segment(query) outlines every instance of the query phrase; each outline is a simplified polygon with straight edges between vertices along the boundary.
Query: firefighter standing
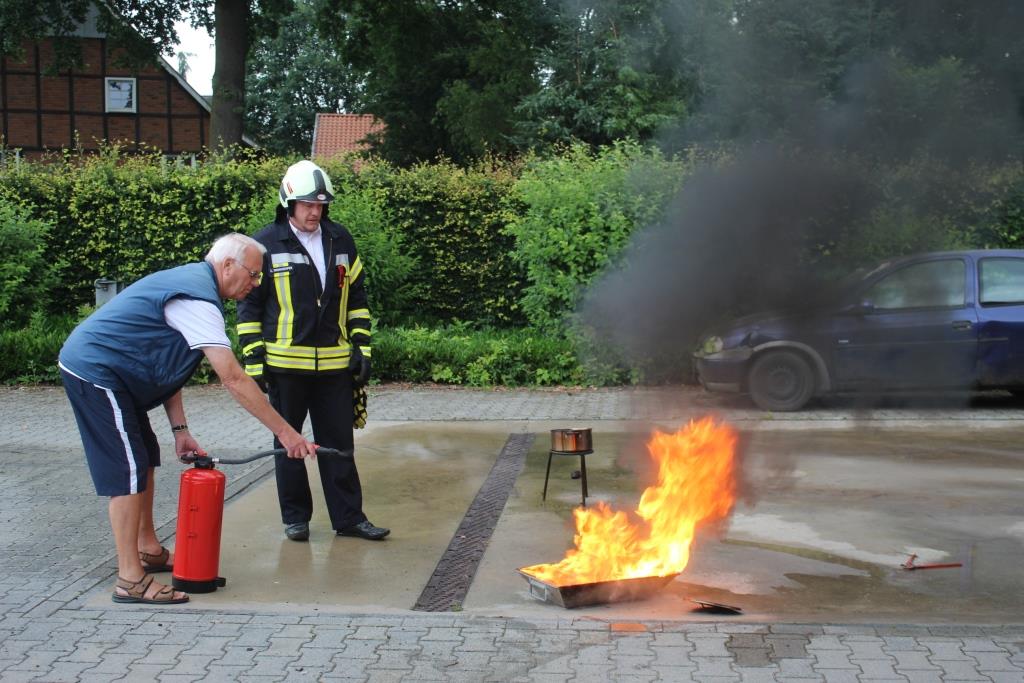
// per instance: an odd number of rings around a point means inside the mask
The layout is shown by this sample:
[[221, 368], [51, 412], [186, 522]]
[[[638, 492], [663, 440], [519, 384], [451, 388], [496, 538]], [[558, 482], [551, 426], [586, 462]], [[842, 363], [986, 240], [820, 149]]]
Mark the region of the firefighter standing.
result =
[[[266, 247], [262, 282], [238, 305], [238, 332], [247, 374], [266, 385], [272, 405], [300, 432], [308, 413], [317, 445], [343, 450], [352, 449], [354, 420], [361, 426], [365, 416], [365, 387], [370, 371], [370, 324], [363, 268], [350, 232], [327, 218], [327, 205], [334, 199], [332, 183], [324, 170], [306, 159], [289, 167], [282, 181], [276, 219], [253, 237]], [[316, 459], [331, 522], [338, 535], [380, 540], [391, 530], [373, 525], [363, 512], [361, 484], [354, 459], [322, 457]], [[304, 461], [279, 456], [275, 462], [278, 495], [286, 536], [294, 541], [307, 541], [313, 505]]]

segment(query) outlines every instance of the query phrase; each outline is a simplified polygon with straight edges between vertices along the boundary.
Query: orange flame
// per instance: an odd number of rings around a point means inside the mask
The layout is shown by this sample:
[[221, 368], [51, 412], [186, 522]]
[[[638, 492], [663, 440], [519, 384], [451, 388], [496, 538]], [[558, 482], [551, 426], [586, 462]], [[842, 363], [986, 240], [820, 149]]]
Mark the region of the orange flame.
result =
[[527, 566], [521, 570], [552, 585], [563, 586], [653, 576], [665, 576], [681, 572], [689, 562], [691, 544], [698, 524], [721, 520], [731, 513], [735, 500], [736, 480], [735, 446], [737, 432], [707, 416], [672, 434], [655, 431], [646, 445], [649, 453], [659, 467], [657, 483], [645, 489], [632, 520], [626, 512], [613, 510], [601, 501], [592, 508], [578, 508], [573, 511], [576, 524], [575, 545], [559, 563]]

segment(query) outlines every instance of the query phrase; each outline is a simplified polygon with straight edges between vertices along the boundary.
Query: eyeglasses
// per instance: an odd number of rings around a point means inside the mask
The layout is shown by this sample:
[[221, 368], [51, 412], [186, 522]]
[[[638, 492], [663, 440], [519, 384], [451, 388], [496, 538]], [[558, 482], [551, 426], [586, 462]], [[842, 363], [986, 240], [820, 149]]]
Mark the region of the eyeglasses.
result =
[[255, 280], [257, 284], [261, 283], [263, 276], [263, 272], [259, 270], [250, 270], [246, 268], [239, 260], [235, 262], [242, 267], [245, 272], [247, 272], [250, 279]]

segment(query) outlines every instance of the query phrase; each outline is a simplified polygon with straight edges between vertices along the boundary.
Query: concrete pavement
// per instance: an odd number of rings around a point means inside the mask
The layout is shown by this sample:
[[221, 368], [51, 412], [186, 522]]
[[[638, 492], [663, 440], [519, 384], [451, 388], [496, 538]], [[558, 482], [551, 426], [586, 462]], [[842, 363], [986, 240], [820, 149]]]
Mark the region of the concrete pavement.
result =
[[[438, 561], [430, 552], [452, 532], [428, 521], [461, 517], [502, 443], [493, 434], [540, 433], [552, 425], [632, 423], [673, 424], [711, 412], [747, 430], [897, 429], [926, 431], [953, 426], [967, 430], [1018, 430], [1024, 411], [1003, 397], [981, 397], [966, 405], [959, 396], [907, 406], [889, 400], [880, 408], [837, 402], [797, 415], [765, 415], [739, 400], [711, 397], [693, 389], [505, 391], [386, 387], [371, 392], [370, 429], [356, 437], [366, 488], [388, 486], [388, 468], [375, 469], [368, 458], [402, 430], [430, 427], [421, 433], [446, 442], [445, 434], [478, 433], [479, 440], [462, 442], [450, 452], [468, 454], [458, 463], [417, 454], [438, 477], [411, 491], [400, 521], [372, 508], [370, 519], [395, 526], [395, 536], [382, 544], [328, 538], [331, 529], [317, 520], [303, 561], [294, 544], [282, 544], [267, 460], [230, 469], [222, 567], [230, 586], [176, 608], [132, 609], [108, 601], [115, 571], [104, 502], [91, 492], [75, 424], [59, 388], [0, 389], [0, 680], [81, 681], [102, 680], [470, 680], [474, 681], [663, 680], [753, 681], [966, 680], [1024, 681], [1024, 616], [980, 623], [952, 615], [943, 620], [871, 623], [816, 619], [796, 621], [735, 619], [681, 611], [653, 615], [643, 604], [576, 612], [541, 604], [499, 604], [471, 593], [460, 610], [429, 614], [408, 609], [422, 586], [421, 570], [409, 556], [384, 555], [418, 542], [419, 563], [427, 568]], [[193, 431], [208, 450], [222, 457], [240, 457], [265, 447], [264, 430], [216, 386], [187, 389], [186, 408]], [[178, 466], [167, 462], [158, 489], [157, 517], [162, 537], [173, 540]], [[275, 599], [288, 591], [265, 578], [272, 569], [276, 580], [304, 588], [307, 600]], [[367, 575], [401, 588], [398, 595], [374, 596]], [[566, 502], [579, 493], [564, 477], [557, 485]], [[371, 508], [384, 496], [375, 489], [366, 497]], [[268, 559], [265, 538], [280, 550]], [[478, 584], [489, 574], [486, 552]]]

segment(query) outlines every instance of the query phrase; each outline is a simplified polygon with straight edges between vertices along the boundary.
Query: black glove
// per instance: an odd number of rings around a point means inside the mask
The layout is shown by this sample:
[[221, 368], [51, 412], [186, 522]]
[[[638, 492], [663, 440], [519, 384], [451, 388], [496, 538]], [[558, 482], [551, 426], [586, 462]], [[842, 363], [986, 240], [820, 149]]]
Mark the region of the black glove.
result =
[[252, 377], [253, 378], [260, 390], [265, 394], [269, 394], [269, 389], [266, 381], [264, 375]]
[[366, 385], [369, 379], [371, 371], [371, 366], [370, 359], [366, 358], [358, 347], [353, 345], [350, 355], [349, 370], [351, 374], [354, 387], [361, 387]]

